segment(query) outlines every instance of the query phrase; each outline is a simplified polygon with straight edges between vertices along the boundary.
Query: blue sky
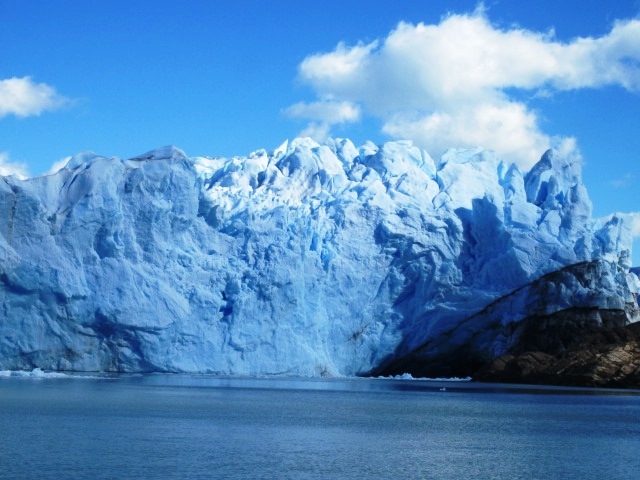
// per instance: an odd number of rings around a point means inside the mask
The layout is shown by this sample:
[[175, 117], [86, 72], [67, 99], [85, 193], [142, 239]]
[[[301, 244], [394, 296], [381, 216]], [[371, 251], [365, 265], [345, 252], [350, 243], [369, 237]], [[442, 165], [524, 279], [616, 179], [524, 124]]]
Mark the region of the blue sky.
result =
[[[42, 175], [63, 158], [88, 149], [109, 156], [130, 157], [167, 144], [175, 144], [191, 156], [245, 155], [259, 148], [273, 149], [286, 139], [301, 135], [349, 137], [358, 145], [368, 139], [378, 143], [397, 138], [410, 138], [436, 157], [447, 147], [484, 146], [526, 169], [550, 144], [584, 160], [584, 179], [594, 204], [594, 215], [640, 211], [640, 13], [640, 1], [564, 0], [496, 0], [483, 2], [458, 0], [370, 0], [306, 2], [288, 0], [148, 1], [60, 1], [0, 0], [0, 171]], [[640, 265], [640, 216], [635, 217], [634, 265]]]

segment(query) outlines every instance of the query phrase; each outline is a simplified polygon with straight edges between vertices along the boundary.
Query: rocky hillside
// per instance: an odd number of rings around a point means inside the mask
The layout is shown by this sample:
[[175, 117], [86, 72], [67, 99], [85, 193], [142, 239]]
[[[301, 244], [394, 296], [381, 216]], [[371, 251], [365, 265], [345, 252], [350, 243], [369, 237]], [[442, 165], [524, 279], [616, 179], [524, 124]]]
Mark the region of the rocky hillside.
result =
[[478, 371], [473, 377], [473, 381], [597, 387], [624, 388], [640, 389], [640, 324], [636, 323], [620, 328], [603, 328], [594, 333], [576, 337], [568, 349], [560, 353], [550, 354], [540, 350], [532, 350], [516, 355], [507, 354], [496, 359]]

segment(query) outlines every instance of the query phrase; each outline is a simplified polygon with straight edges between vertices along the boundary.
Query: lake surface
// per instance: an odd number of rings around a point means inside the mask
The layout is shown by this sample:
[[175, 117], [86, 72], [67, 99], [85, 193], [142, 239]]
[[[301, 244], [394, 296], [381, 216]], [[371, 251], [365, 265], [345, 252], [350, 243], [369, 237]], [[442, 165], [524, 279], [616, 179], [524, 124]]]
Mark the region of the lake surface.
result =
[[469, 479], [637, 479], [640, 471], [640, 391], [584, 390], [478, 384], [467, 382], [379, 379], [241, 379], [178, 375], [37, 378], [9, 376], [0, 377], [0, 478], [5, 479]]

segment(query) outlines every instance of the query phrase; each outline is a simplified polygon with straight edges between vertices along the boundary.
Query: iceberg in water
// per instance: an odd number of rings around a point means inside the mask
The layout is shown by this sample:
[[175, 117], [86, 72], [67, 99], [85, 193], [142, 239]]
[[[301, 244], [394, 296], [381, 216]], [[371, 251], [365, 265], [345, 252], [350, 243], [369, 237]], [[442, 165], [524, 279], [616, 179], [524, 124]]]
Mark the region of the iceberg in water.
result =
[[[619, 313], [622, 322], [637, 321], [638, 277], [630, 272], [631, 220], [620, 213], [601, 220], [592, 218], [590, 200], [581, 179], [580, 164], [550, 151], [527, 173], [481, 149], [448, 151], [437, 161], [408, 141], [356, 147], [348, 140], [329, 140], [323, 144], [300, 137], [270, 152], [261, 149], [244, 158], [189, 158], [178, 148], [166, 147], [126, 160], [85, 153], [72, 157], [64, 168], [52, 175], [23, 180], [0, 176], [0, 370], [151, 371], [251, 375], [274, 374], [308, 375], [403, 374], [467, 377], [470, 368], [512, 349], [531, 314], [546, 315], [576, 307]], [[595, 322], [606, 322], [610, 315], [593, 316]]]

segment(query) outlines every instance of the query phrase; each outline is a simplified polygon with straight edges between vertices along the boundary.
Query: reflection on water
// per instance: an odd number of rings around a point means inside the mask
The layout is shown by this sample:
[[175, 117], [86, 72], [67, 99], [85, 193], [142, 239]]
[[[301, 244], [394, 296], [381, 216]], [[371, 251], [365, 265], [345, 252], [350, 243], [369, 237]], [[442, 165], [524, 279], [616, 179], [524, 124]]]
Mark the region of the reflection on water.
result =
[[0, 478], [359, 478], [581, 478], [636, 478], [640, 462], [640, 391], [596, 390], [479, 384], [468, 382], [380, 379], [227, 378], [183, 375], [133, 375], [97, 378], [47, 378], [41, 375], [24, 379], [9, 375], [0, 379]]

